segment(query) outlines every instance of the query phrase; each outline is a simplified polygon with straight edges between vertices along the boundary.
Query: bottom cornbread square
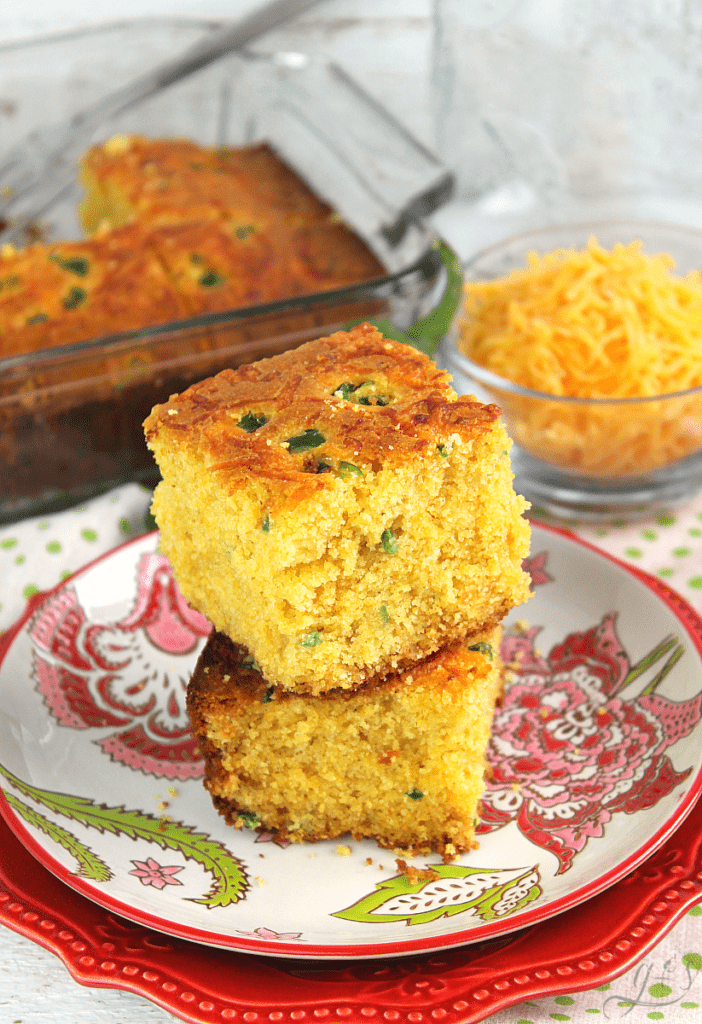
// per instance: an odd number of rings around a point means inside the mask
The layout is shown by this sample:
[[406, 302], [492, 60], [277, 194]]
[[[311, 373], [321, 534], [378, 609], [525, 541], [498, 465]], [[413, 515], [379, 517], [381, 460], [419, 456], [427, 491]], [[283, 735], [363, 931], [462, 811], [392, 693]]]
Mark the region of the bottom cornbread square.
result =
[[280, 837], [299, 842], [331, 839], [349, 832], [354, 839], [372, 838], [384, 847], [416, 854], [440, 853], [447, 859], [475, 847], [474, 833], [484, 784], [485, 758], [495, 704], [502, 691], [502, 666], [499, 655], [500, 628], [469, 644], [451, 644], [405, 671], [353, 690], [333, 690], [317, 696], [287, 692], [269, 685], [246, 650], [218, 632], [212, 633], [199, 659], [188, 689], [187, 699], [192, 728], [205, 761], [205, 783], [219, 812], [234, 826], [276, 830]]

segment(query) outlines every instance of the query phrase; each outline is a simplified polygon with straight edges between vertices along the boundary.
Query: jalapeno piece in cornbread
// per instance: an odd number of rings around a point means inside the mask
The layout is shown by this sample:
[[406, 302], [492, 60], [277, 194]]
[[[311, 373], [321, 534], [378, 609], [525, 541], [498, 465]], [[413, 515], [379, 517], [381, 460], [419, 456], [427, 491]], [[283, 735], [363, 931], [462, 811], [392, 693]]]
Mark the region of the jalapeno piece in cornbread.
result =
[[529, 594], [528, 578], [520, 566], [529, 546], [529, 528], [522, 515], [526, 503], [513, 490], [506, 435], [496, 407], [454, 394], [447, 375], [417, 350], [387, 339], [366, 324], [203, 381], [154, 409], [145, 422], [146, 437], [163, 474], [152, 504], [163, 546], [186, 599], [209, 618], [217, 629], [248, 648], [271, 685], [309, 694], [355, 686], [412, 664], [442, 647], [490, 629]]
[[353, 691], [337, 690], [316, 696], [295, 694], [270, 686], [244, 650], [219, 633], [210, 634], [186, 693], [193, 731], [205, 761], [205, 784], [218, 810], [235, 826], [276, 829], [280, 836], [299, 842], [335, 838], [350, 832], [355, 839], [373, 838], [383, 846], [419, 853], [437, 852], [448, 857], [472, 849], [484, 781], [485, 755], [494, 707], [502, 685], [499, 646], [501, 627], [482, 637], [477, 651], [460, 644], [450, 645], [406, 671]]

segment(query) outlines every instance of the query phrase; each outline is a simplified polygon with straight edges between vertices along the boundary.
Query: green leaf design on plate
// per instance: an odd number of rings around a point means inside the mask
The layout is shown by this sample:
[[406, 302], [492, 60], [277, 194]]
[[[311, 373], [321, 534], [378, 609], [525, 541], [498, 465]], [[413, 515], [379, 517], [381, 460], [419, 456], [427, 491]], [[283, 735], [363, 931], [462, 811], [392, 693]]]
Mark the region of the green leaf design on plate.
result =
[[376, 884], [376, 889], [351, 906], [336, 913], [332, 916], [362, 923], [384, 923], [405, 921], [407, 925], [415, 925], [468, 912], [486, 922], [506, 917], [537, 899], [542, 894], [538, 865], [524, 868], [493, 870], [467, 867], [454, 864], [429, 865], [436, 878], [422, 879], [413, 884], [402, 874]]
[[95, 882], [107, 882], [113, 877], [113, 873], [103, 861], [71, 833], [57, 824], [50, 821], [9, 792], [5, 792], [5, 797], [8, 803], [28, 824], [41, 830], [50, 838], [73, 856], [79, 864], [77, 875], [91, 880]]
[[243, 865], [219, 842], [185, 824], [154, 816], [141, 811], [96, 804], [88, 798], [41, 789], [20, 780], [0, 764], [0, 773], [24, 795], [57, 814], [103, 833], [107, 832], [157, 844], [160, 848], [178, 851], [184, 857], [199, 863], [212, 878], [212, 887], [205, 897], [191, 900], [210, 908], [227, 906], [242, 900], [250, 885]]

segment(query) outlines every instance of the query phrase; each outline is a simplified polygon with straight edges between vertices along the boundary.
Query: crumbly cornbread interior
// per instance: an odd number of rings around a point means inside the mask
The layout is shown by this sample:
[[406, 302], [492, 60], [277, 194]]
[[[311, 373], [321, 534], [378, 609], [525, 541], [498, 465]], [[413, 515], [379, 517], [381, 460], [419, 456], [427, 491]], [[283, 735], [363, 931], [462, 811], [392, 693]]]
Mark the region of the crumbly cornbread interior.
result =
[[513, 490], [507, 437], [496, 409], [456, 395], [446, 374], [413, 348], [389, 341], [368, 324], [200, 383], [155, 409], [145, 423], [146, 435], [163, 475], [152, 504], [165, 552], [186, 598], [221, 631], [250, 650], [270, 684], [308, 694], [357, 685], [409, 665], [450, 643], [488, 629], [529, 596], [529, 579], [520, 566], [529, 546], [529, 527], [521, 515], [527, 504]]
[[495, 703], [502, 688], [502, 665], [499, 658], [500, 626], [473, 643], [473, 650], [459, 643], [446, 647], [407, 671], [352, 691], [338, 690], [314, 697], [275, 690], [255, 668], [248, 652], [219, 633], [211, 634], [187, 690], [188, 709], [206, 766], [205, 783], [217, 808], [232, 825], [276, 829], [281, 836], [299, 842], [334, 838], [350, 832], [356, 840], [367, 836], [390, 848], [419, 853], [437, 852], [449, 857], [473, 848], [476, 821], [484, 782], [485, 756]]

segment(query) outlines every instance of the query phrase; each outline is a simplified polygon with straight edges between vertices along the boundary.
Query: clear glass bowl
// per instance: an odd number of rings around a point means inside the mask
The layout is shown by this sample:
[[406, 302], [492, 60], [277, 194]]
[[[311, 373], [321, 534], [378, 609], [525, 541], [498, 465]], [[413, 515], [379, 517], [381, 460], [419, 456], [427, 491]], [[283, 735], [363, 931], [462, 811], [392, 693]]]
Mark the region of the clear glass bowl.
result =
[[[560, 397], [522, 387], [479, 366], [460, 351], [458, 324], [442, 344], [439, 361], [452, 373], [457, 390], [500, 405], [506, 426], [514, 442], [512, 458], [516, 488], [536, 507], [562, 518], [596, 521], [615, 518], [639, 518], [680, 505], [702, 489], [702, 388], [639, 399], [589, 399]], [[466, 282], [499, 278], [527, 263], [527, 253], [584, 248], [593, 235], [605, 249], [639, 240], [647, 254], [668, 253], [675, 259], [677, 276], [702, 267], [702, 232], [677, 225], [649, 221], [623, 220], [558, 225], [518, 235], [481, 251], [463, 266]]]

